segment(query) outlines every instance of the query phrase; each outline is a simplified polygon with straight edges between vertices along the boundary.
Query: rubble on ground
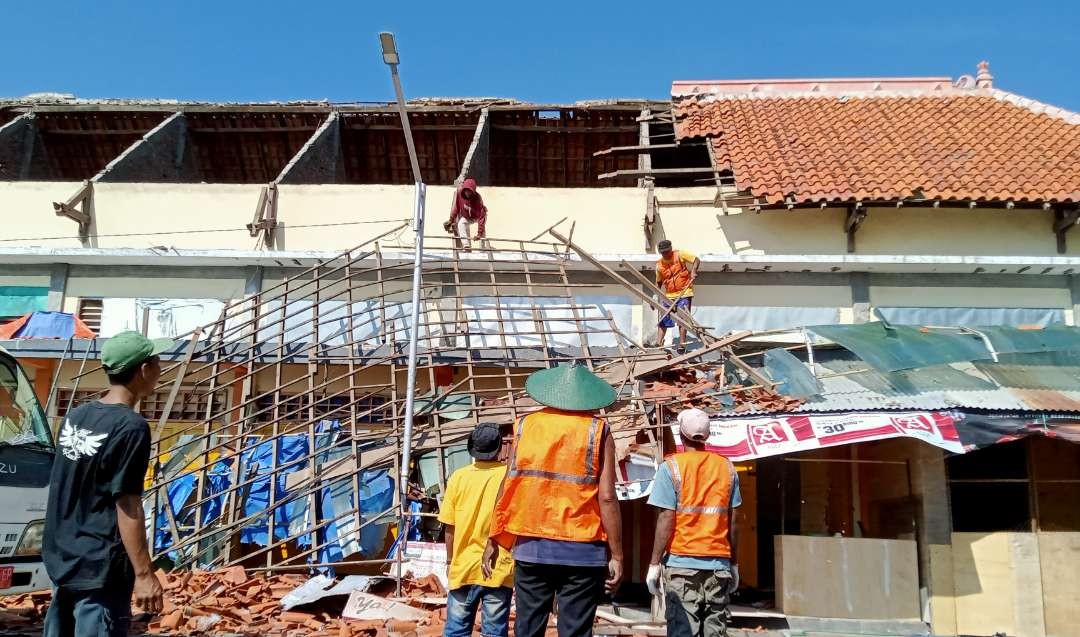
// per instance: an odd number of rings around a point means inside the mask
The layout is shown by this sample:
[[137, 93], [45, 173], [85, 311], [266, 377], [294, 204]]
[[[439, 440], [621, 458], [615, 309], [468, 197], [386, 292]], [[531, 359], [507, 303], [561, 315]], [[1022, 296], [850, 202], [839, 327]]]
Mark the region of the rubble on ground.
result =
[[[416, 621], [403, 622], [392, 619], [359, 621], [345, 619], [340, 615], [347, 598], [343, 596], [332, 597], [286, 611], [282, 608], [281, 599], [309, 579], [301, 575], [282, 575], [250, 574], [239, 566], [213, 571], [157, 572], [165, 593], [164, 609], [149, 622], [133, 621], [132, 634], [179, 636], [218, 635], [257, 637], [266, 635], [288, 637], [388, 637], [407, 634], [422, 637], [442, 634], [446, 618], [445, 591], [436, 576], [404, 579], [401, 602], [417, 608], [424, 615]], [[7, 629], [22, 634], [40, 631], [51, 596], [49, 590], [0, 597], [0, 635]], [[394, 583], [389, 581], [383, 590], [374, 589], [373, 593], [389, 597], [396, 592]], [[139, 608], [132, 610], [136, 620], [140, 619]]]

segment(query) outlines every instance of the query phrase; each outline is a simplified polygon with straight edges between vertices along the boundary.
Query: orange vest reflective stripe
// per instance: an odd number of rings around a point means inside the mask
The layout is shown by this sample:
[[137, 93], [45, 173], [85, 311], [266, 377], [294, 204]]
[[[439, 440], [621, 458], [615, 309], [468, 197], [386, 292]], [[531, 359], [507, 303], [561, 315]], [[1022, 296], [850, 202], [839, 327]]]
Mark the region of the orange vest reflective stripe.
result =
[[670, 263], [663, 259], [658, 260], [656, 264], [660, 279], [664, 286], [664, 291], [668, 293], [677, 293], [686, 289], [690, 284], [690, 273], [680, 256], [679, 251], [673, 251], [673, 259]]
[[605, 424], [600, 418], [548, 408], [519, 419], [516, 428], [514, 445], [501, 497], [497, 503], [492, 522], [491, 537], [506, 549], [512, 546], [517, 535], [557, 540], [589, 542], [607, 539], [601, 521], [598, 494], [602, 447]]
[[668, 549], [670, 553], [678, 555], [708, 557], [731, 557], [730, 531], [729, 524], [731, 498], [734, 480], [734, 467], [727, 459], [719, 455], [703, 451], [689, 451], [675, 454], [666, 461], [674, 483], [677, 500], [675, 527]]

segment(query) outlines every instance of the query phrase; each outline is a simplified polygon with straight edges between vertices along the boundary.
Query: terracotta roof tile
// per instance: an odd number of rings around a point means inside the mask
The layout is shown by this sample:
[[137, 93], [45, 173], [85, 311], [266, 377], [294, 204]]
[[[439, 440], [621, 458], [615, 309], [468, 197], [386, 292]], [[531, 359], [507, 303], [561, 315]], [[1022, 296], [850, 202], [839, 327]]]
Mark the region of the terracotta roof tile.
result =
[[678, 138], [709, 136], [717, 166], [732, 171], [737, 187], [771, 203], [782, 203], [790, 194], [796, 203], [828, 201], [924, 199], [1080, 202], [1080, 123], [989, 94], [959, 95], [952, 93], [939, 96], [850, 97], [834, 96], [691, 98], [676, 102]]

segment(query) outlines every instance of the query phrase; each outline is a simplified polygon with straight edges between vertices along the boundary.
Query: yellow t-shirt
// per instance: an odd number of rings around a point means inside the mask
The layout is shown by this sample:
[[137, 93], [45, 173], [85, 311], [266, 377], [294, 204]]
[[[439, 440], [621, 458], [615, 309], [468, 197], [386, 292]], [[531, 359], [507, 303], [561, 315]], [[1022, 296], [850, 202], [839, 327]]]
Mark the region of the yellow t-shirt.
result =
[[454, 526], [453, 558], [448, 570], [449, 589], [453, 590], [466, 585], [481, 585], [491, 587], [513, 587], [513, 561], [510, 553], [501, 548], [491, 580], [484, 579], [481, 568], [482, 557], [489, 535], [497, 494], [507, 470], [506, 465], [492, 461], [477, 461], [473, 464], [462, 468], [453, 473], [449, 479], [438, 517], [439, 522]]
[[[668, 299], [689, 298], [694, 297], [694, 291], [692, 283], [688, 287], [681, 291], [665, 293]], [[677, 250], [678, 257], [686, 266], [688, 270], [697, 258], [694, 254], [688, 252], [683, 250]], [[658, 281], [658, 285], [662, 286], [663, 281]], [[657, 263], [664, 261], [661, 258]]]

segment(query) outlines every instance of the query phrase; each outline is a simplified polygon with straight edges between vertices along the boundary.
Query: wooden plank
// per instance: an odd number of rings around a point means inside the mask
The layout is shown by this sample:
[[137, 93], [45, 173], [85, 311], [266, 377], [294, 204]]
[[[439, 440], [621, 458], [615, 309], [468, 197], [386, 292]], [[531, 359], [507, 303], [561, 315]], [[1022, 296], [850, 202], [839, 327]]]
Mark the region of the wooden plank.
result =
[[634, 169], [629, 169], [619, 170], [612, 172], [600, 174], [597, 179], [605, 179], [621, 177], [626, 177], [668, 175], [703, 174], [710, 174], [714, 173], [713, 167], [686, 167], [684, 168], [660, 168], [644, 170]]
[[1080, 532], [1061, 532], [1047, 533], [1037, 534], [1042, 586], [1045, 623], [1045, 632], [1048, 637], [1063, 637], [1076, 634], [1080, 623], [1080, 578], [1076, 577], [1080, 570]]
[[633, 380], [643, 376], [683, 364], [709, 353], [725, 348], [753, 334], [748, 331], [734, 332], [704, 347], [664, 361], [649, 361], [635, 365], [632, 375]]
[[784, 614], [811, 617], [858, 619], [920, 619], [918, 567], [915, 541], [839, 537], [814, 537], [782, 535], [775, 538], [776, 563], [776, 586], [778, 607]]
[[[1042, 583], [1036, 572], [1039, 568], [1037, 541], [1033, 533], [952, 533], [952, 539], [957, 632], [964, 634], [993, 634], [999, 632], [1020, 637], [1045, 637], [1045, 628], [1041, 605]], [[1018, 564], [1017, 559], [1027, 560], [1028, 564]], [[1033, 607], [1033, 598], [1039, 601]]]
[[930, 593], [929, 607], [931, 630], [933, 634], [952, 635], [957, 633], [955, 594], [953, 575], [953, 568], [952, 547], [948, 545], [929, 545]]
[[704, 144], [684, 144], [669, 143], [665, 144], [650, 144], [626, 146], [616, 146], [594, 152], [593, 155], [595, 157], [619, 153], [630, 153], [634, 152], [647, 153], [652, 150], [667, 149], [671, 149], [683, 146], [699, 146]]

